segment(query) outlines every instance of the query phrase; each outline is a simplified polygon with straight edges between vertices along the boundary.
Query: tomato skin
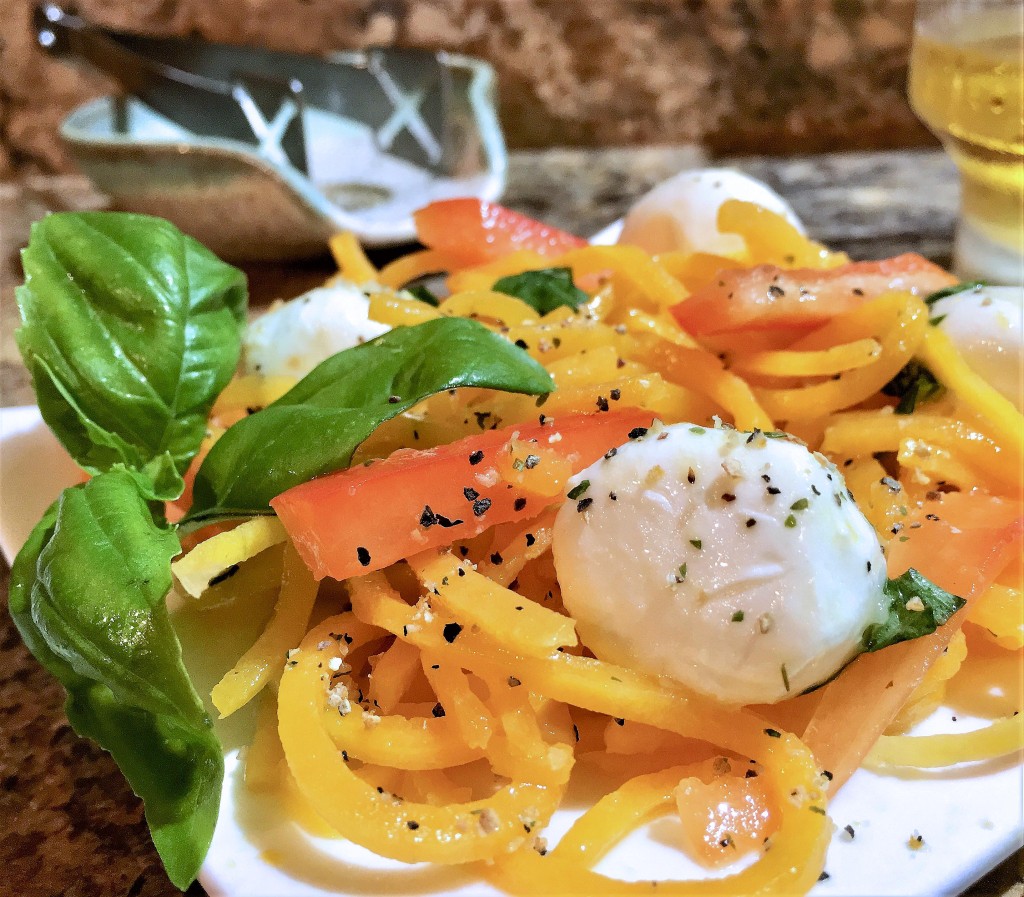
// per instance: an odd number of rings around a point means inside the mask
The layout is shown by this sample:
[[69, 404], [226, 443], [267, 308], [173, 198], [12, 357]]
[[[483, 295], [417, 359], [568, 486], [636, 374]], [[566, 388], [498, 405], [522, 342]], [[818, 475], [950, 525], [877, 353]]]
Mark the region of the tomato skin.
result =
[[554, 256], [588, 244], [585, 240], [494, 203], [471, 198], [460, 198], [434, 202], [414, 213], [417, 235], [424, 245], [457, 258], [465, 265], [482, 264], [519, 250], [528, 250], [544, 256]]
[[680, 326], [692, 335], [697, 336], [745, 330], [763, 330], [787, 327], [815, 327], [890, 290], [906, 290], [923, 296], [957, 282], [952, 275], [917, 254], [907, 253], [893, 258], [872, 262], [856, 262], [829, 269], [784, 269], [771, 265], [722, 271], [713, 282], [670, 309]]
[[533, 441], [546, 453], [568, 460], [573, 473], [587, 467], [612, 447], [625, 443], [632, 428], [649, 426], [654, 416], [648, 411], [631, 410], [561, 417], [540, 425], [519, 425], [468, 437], [454, 443], [427, 450], [402, 449], [383, 460], [331, 474], [294, 487], [270, 502], [310, 569], [318, 579], [328, 576], [340, 580], [377, 570], [420, 551], [472, 537], [497, 524], [533, 517], [559, 498], [530, 490], [527, 476], [516, 485], [502, 474], [510, 442], [518, 448]]

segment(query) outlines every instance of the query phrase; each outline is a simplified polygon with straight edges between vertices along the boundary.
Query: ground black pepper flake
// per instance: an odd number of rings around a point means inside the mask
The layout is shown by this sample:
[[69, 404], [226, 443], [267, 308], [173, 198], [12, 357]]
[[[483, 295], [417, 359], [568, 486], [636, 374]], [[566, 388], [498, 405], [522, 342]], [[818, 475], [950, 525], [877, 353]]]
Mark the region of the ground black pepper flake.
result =
[[446, 713], [441, 703], [437, 702], [432, 709], [432, 716], [436, 718], [444, 717]]
[[585, 512], [593, 503], [593, 498], [589, 497], [581, 500], [577, 503], [577, 512], [580, 513]]
[[613, 491], [612, 491], [610, 492], [609, 493], [609, 499], [612, 501], [617, 501], [617, 493]]
[[490, 555], [490, 560], [492, 564], [499, 565], [503, 563], [503, 557], [499, 552], [495, 552]]
[[687, 480], [689, 484], [694, 484], [696, 479], [694, 468], [690, 467], [687, 474]]
[[598, 396], [596, 403], [597, 408], [602, 412], [606, 412], [609, 411], [609, 404], [608, 400], [603, 396]]
[[624, 726], [625, 721], [624, 718], [613, 718], [615, 723], [620, 727]]
[[419, 519], [419, 525], [425, 528], [429, 528], [437, 523], [437, 517], [429, 506], [430, 505], [425, 505], [423, 510]]
[[479, 492], [471, 487], [463, 487], [463, 493], [467, 501], [474, 502], [479, 496]]
[[520, 348], [525, 350], [529, 347], [526, 341], [520, 338], [515, 341], [515, 345]]
[[473, 502], [472, 508], [474, 516], [479, 517], [483, 515], [491, 507], [492, 501], [488, 498], [480, 498]]
[[407, 823], [407, 827], [411, 830], [416, 831], [419, 827], [419, 823], [413, 820], [409, 820]]
[[777, 495], [781, 493], [781, 489], [777, 487], [769, 486], [766, 490], [769, 495]]
[[390, 395], [387, 401], [391, 404], [396, 404], [400, 402], [401, 398], [396, 395]]
[[514, 688], [522, 685], [521, 680], [516, 677], [510, 675], [507, 680], [507, 683], [510, 688]]
[[728, 503], [730, 503], [736, 500], [735, 494], [729, 493], [723, 493], [721, 496], [722, 500]]
[[454, 622], [444, 625], [442, 633], [445, 641], [452, 644], [461, 632], [463, 628], [460, 624]]
[[484, 458], [484, 454], [482, 450], [477, 450], [469, 455], [469, 461], [470, 465], [476, 465], [480, 463]]
[[621, 398], [621, 390], [618, 388], [614, 388], [609, 392], [610, 398], [614, 401], [619, 401]]
[[822, 871], [818, 878], [819, 883], [820, 882], [828, 880], [832, 876], [826, 871]]
[[213, 587], [231, 578], [238, 572], [240, 568], [238, 564], [233, 564], [211, 578], [208, 582], [208, 587]]
[[485, 429], [485, 423], [488, 418], [491, 417], [491, 412], [473, 412], [476, 419], [478, 425], [481, 430]]
[[781, 734], [779, 731], [772, 728], [764, 728], [764, 733], [770, 737], [775, 738], [781, 738]]
[[832, 772], [828, 770], [822, 770], [822, 775], [829, 781], [831, 781], [835, 778]]
[[526, 546], [531, 547], [536, 543], [536, 537], [531, 533], [527, 533], [525, 536]]
[[771, 284], [768, 288], [768, 293], [771, 297], [775, 298], [779, 298], [785, 295], [785, 290], [776, 284]]
[[523, 497], [520, 497], [514, 500], [514, 511], [521, 511], [525, 508], [527, 503], [527, 499]]
[[357, 557], [361, 565], [365, 567], [369, 565], [371, 561], [371, 557], [369, 551], [364, 547], [357, 547]]
[[572, 727], [575, 741], [578, 743], [580, 740], [580, 734], [579, 729], [577, 724], [573, 723]]
[[641, 438], [648, 433], [648, 428], [644, 427], [635, 427], [629, 431], [628, 436], [629, 439], [633, 440]]
[[855, 831], [852, 825], [846, 824], [843, 830], [845, 831], [851, 841], [855, 838]]
[[753, 518], [748, 518], [745, 522], [745, 526], [748, 528], [755, 526], [757, 521]]
[[615, 456], [618, 451], [616, 447], [612, 447], [609, 451], [605, 453], [604, 458], [608, 460]]

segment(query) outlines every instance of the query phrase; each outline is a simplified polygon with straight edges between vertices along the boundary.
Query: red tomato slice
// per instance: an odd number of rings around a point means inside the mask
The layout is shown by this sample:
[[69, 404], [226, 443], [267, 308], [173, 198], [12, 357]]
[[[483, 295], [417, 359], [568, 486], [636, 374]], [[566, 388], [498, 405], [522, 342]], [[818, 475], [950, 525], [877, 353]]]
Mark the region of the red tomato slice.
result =
[[716, 280], [670, 309], [677, 321], [690, 334], [698, 336], [748, 329], [769, 329], [804, 326], [811, 328], [824, 324], [830, 319], [890, 290], [906, 290], [919, 295], [926, 295], [956, 282], [952, 275], [917, 254], [908, 253], [889, 259], [872, 262], [856, 262], [830, 269], [784, 269], [771, 265], [721, 271]]
[[[935, 633], [859, 657], [822, 691], [821, 700], [802, 737], [821, 765], [833, 773], [832, 791], [837, 790], [858, 767], [869, 750], [902, 707], [930, 666], [965, 620], [967, 609], [962, 609]], [[1024, 520], [1021, 503], [977, 492], [946, 494], [941, 502], [929, 503], [909, 516], [902, 537], [890, 543], [886, 568], [890, 576], [897, 576], [912, 566], [941, 587], [969, 601], [976, 599], [1021, 550]]]
[[[610, 448], [624, 443], [634, 428], [650, 426], [653, 416], [650, 412], [632, 409], [614, 412], [560, 417], [537, 425], [519, 425], [468, 437], [452, 444], [423, 451], [403, 448], [383, 460], [328, 475], [290, 489], [270, 502], [305, 561], [318, 579], [328, 575], [339, 580], [380, 569], [425, 549], [472, 537], [497, 524], [533, 517], [561, 496], [546, 489], [544, 465], [566, 460], [566, 475], [589, 466]], [[511, 448], [531, 467], [527, 457], [533, 444], [542, 460], [533, 471], [519, 463], [513, 473]], [[533, 480], [541, 491], [530, 488]]]
[[496, 204], [471, 198], [436, 201], [415, 212], [414, 217], [418, 237], [425, 246], [456, 256], [466, 265], [480, 264], [506, 255], [518, 250], [529, 250], [544, 256], [557, 256], [571, 249], [587, 245], [587, 241]]

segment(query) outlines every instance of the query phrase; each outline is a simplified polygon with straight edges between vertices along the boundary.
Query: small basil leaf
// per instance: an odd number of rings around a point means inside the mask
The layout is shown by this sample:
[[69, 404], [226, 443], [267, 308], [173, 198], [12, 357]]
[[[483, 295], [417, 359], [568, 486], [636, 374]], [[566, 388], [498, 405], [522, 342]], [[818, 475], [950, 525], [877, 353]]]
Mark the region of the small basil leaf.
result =
[[561, 306], [565, 306], [575, 309], [589, 301], [589, 297], [573, 283], [571, 268], [550, 268], [530, 271], [504, 277], [494, 283], [493, 290], [521, 299], [542, 315], [546, 314]]
[[481, 387], [533, 395], [549, 393], [555, 387], [545, 369], [523, 351], [475, 321], [461, 318], [440, 318], [412, 327], [397, 328], [361, 346], [348, 349], [324, 361], [278, 401], [233, 425], [213, 446], [195, 477], [192, 508], [186, 520], [189, 527], [215, 519], [269, 513], [269, 500], [294, 485], [348, 466], [355, 450], [378, 426], [438, 392], [459, 387]]
[[421, 285], [415, 285], [406, 288], [406, 291], [420, 301], [425, 303], [431, 306], [436, 307], [440, 305], [440, 299], [429, 289], [425, 286]]
[[120, 213], [54, 213], [33, 225], [29, 244], [22, 254], [26, 282], [15, 292], [24, 323], [15, 337], [32, 376], [43, 418], [79, 464], [90, 473], [100, 473], [119, 465], [155, 475], [151, 497], [167, 499], [181, 494], [182, 480], [170, 472], [183, 473], [202, 442], [210, 406], [236, 370], [245, 318], [246, 288], [244, 275], [160, 218]]
[[116, 470], [65, 491], [36, 527], [12, 566], [9, 598], [12, 617], [31, 652], [67, 689], [66, 716], [79, 734], [94, 739], [111, 754], [142, 801], [154, 841], [172, 882], [184, 890], [195, 878], [210, 843], [218, 813], [223, 773], [222, 749], [183, 665], [178, 641], [169, 621], [164, 599], [171, 585], [170, 559], [181, 550], [173, 531], [156, 524], [129, 471]]
[[944, 288], [928, 295], [923, 301], [929, 306], [942, 299], [952, 295], [986, 286], [985, 282], [977, 281], [967, 281]]
[[911, 360], [881, 390], [884, 394], [901, 399], [894, 412], [898, 414], [910, 414], [915, 410], [918, 404], [938, 397], [944, 392], [944, 388], [937, 380], [928, 368], [916, 360]]
[[942, 589], [927, 579], [913, 567], [899, 577], [887, 581], [884, 590], [890, 602], [889, 615], [884, 622], [866, 627], [862, 637], [864, 652], [874, 652], [898, 643], [930, 634], [950, 619], [966, 603], [963, 599]]

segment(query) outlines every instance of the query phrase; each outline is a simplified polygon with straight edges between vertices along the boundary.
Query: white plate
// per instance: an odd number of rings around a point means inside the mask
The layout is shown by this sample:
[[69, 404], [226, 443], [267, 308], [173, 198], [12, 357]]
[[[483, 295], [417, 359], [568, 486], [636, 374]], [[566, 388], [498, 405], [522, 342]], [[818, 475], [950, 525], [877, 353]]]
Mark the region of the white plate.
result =
[[[877, 776], [861, 769], [831, 803], [828, 811], [837, 828], [825, 867], [831, 877], [811, 892], [822, 897], [943, 897], [957, 894], [1024, 843], [1024, 771], [1020, 757], [901, 778]], [[200, 879], [212, 897], [324, 897], [330, 895], [498, 894], [494, 889], [460, 871], [424, 865], [409, 866], [382, 859], [344, 841], [311, 837], [285, 818], [267, 799], [250, 797], [240, 786], [237, 747], [229, 751], [220, 818]], [[76, 477], [76, 469], [42, 423], [35, 408], [0, 408], [0, 547], [9, 560], [47, 505]], [[675, 827], [667, 818], [633, 834], [596, 868], [622, 879], [701, 876], [674, 847]], [[941, 708], [915, 732], [964, 731], [980, 722], [960, 710]], [[577, 787], [545, 833], [554, 844], [589, 799]], [[907, 842], [915, 830], [924, 837], [924, 847], [911, 851]], [[238, 743], [237, 731], [222, 733], [226, 744]], [[842, 830], [848, 824], [855, 830], [853, 841]]]

